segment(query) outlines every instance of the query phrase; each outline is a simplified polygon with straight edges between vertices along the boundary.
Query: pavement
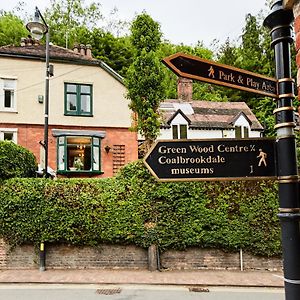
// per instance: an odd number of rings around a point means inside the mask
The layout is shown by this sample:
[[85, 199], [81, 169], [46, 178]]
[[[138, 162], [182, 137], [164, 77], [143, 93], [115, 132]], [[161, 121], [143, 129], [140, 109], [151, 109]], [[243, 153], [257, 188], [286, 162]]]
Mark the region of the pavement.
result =
[[112, 270], [104, 269], [65, 269], [63, 270], [51, 269], [44, 271], [40, 271], [37, 269], [20, 269], [16, 270], [0, 270], [0, 283], [31, 283], [66, 284], [136, 284], [163, 285], [203, 286], [215, 286], [254, 287], [269, 287], [282, 288], [284, 284], [283, 276], [282, 272], [262, 271], [213, 270], [180, 271], [176, 270], [167, 270], [151, 272], [147, 270], [132, 270], [116, 269]]

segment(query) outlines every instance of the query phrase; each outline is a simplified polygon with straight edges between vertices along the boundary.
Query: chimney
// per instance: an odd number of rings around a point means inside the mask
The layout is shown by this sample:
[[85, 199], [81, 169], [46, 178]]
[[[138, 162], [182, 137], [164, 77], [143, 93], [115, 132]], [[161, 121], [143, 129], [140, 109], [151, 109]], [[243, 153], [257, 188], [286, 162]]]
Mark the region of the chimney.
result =
[[85, 55], [85, 45], [84, 44], [80, 44], [80, 53], [81, 55]]
[[193, 89], [192, 91], [193, 85], [192, 87], [193, 83], [192, 79], [188, 79], [183, 77], [178, 77], [177, 85], [177, 89], [178, 99], [184, 101], [192, 101], [192, 97]]
[[86, 46], [86, 55], [88, 58], [92, 58], [92, 55], [91, 46], [92, 45], [88, 44]]
[[29, 36], [26, 40], [26, 46], [32, 46], [33, 44], [33, 39], [30, 37]]
[[73, 51], [76, 53], [79, 53], [79, 47], [78, 43], [75, 43], [73, 47]]
[[20, 42], [21, 47], [22, 47], [26, 46], [26, 42], [27, 44], [26, 39], [27, 38], [21, 38], [21, 44]]

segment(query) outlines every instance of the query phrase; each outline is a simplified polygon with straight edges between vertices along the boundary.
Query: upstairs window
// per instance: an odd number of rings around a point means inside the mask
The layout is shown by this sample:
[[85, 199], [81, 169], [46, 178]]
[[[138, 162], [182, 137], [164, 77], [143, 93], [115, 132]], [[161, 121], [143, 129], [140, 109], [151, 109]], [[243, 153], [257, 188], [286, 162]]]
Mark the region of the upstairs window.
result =
[[235, 126], [235, 138], [242, 138], [242, 127], [240, 126]]
[[172, 133], [173, 139], [187, 139], [187, 125], [179, 125], [175, 124], [177, 125], [172, 125]]
[[249, 128], [247, 127], [239, 126], [235, 126], [235, 138], [249, 138]]
[[84, 84], [65, 83], [65, 115], [80, 116], [92, 116], [92, 85]]
[[16, 80], [14, 79], [7, 79], [1, 78], [0, 81], [0, 110], [3, 111], [15, 111], [16, 109], [16, 98], [15, 94], [16, 88]]

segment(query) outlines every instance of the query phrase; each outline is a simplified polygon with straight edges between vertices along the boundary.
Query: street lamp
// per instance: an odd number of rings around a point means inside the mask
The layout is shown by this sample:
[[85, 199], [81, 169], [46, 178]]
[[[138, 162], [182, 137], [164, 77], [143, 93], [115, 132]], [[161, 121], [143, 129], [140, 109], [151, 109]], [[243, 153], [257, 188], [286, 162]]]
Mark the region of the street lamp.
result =
[[[48, 129], [49, 107], [49, 77], [53, 75], [53, 70], [49, 64], [49, 42], [50, 38], [49, 33], [49, 28], [42, 15], [38, 8], [39, 7], [35, 7], [34, 21], [30, 22], [26, 25], [27, 30], [30, 32], [32, 37], [38, 40], [42, 38], [45, 33], [46, 37], [46, 48], [45, 52], [46, 66], [46, 70], [45, 93], [45, 105], [44, 128], [44, 140], [43, 145], [45, 153], [43, 174], [45, 178], [49, 178], [48, 169]], [[40, 271], [45, 271], [45, 266], [46, 256], [44, 244], [43, 240], [40, 244]]]
[[44, 141], [43, 145], [45, 153], [44, 162], [44, 166], [43, 173], [44, 177], [48, 178], [48, 130], [49, 108], [49, 78], [52, 72], [50, 72], [49, 57], [49, 28], [41, 13], [37, 7], [35, 7], [34, 21], [30, 22], [26, 26], [27, 30], [30, 32], [32, 37], [39, 40], [43, 37], [44, 33], [46, 37], [46, 49], [45, 53], [46, 59], [46, 71], [45, 94], [45, 106], [44, 127]]

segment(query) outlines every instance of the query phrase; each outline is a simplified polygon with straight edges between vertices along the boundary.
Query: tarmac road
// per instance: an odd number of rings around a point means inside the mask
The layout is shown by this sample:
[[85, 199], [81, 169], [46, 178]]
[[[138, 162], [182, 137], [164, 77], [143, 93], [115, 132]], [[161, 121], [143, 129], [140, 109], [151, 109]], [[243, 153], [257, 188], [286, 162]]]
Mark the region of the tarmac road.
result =
[[86, 284], [0, 284], [0, 299], [11, 300], [105, 300], [181, 300], [258, 300], [284, 300], [284, 288], [253, 288], [249, 287], [245, 288], [229, 287], [210, 287], [206, 288], [200, 287], [169, 286], [163, 285], [108, 285]]

